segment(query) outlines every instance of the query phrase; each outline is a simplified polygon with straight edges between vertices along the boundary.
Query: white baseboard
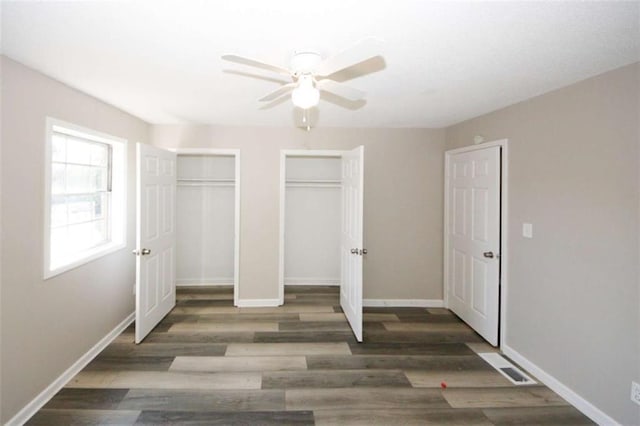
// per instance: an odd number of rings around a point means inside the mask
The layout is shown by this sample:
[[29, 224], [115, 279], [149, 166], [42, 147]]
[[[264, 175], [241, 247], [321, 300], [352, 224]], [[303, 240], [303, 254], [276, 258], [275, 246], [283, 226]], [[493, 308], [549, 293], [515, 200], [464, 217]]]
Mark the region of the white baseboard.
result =
[[571, 389], [516, 351], [507, 345], [504, 344], [500, 347], [504, 354], [520, 365], [547, 386], [596, 423], [600, 425], [620, 425], [615, 420]]
[[72, 365], [23, 408], [12, 418], [4, 426], [23, 425], [78, 373], [132, 323], [135, 319], [135, 312], [133, 312], [83, 355]]
[[238, 299], [237, 307], [276, 307], [281, 305], [279, 299]]
[[363, 307], [413, 307], [436, 308], [440, 308], [444, 307], [444, 302], [440, 299], [363, 299]]
[[202, 286], [234, 286], [234, 277], [214, 277], [212, 278], [190, 279], [176, 279], [176, 287], [187, 286], [191, 287]]
[[317, 286], [340, 286], [340, 278], [322, 277], [284, 277], [284, 285], [294, 285]]

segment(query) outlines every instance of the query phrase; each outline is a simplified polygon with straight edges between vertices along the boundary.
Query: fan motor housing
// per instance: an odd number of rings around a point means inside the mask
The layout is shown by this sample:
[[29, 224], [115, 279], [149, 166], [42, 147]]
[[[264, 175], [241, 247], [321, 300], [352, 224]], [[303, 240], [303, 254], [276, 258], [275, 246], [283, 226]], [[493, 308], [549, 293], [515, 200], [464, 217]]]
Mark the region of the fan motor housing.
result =
[[293, 74], [297, 76], [305, 74], [314, 74], [322, 59], [319, 53], [311, 51], [299, 51], [294, 53], [294, 55], [291, 60], [291, 69], [293, 72]]

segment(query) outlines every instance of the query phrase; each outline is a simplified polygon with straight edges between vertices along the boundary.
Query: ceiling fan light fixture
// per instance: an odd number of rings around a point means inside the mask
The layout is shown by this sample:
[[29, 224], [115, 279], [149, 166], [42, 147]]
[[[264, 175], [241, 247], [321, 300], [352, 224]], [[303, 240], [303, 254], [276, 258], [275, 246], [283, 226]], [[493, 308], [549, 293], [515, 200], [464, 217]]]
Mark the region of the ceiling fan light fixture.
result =
[[295, 106], [304, 109], [308, 109], [319, 104], [320, 95], [319, 90], [314, 87], [312, 78], [310, 75], [300, 76], [300, 79], [298, 87], [294, 89], [291, 96], [292, 102]]
[[[362, 72], [357, 70], [357, 66], [365, 61], [378, 57], [381, 40], [370, 37], [359, 42], [350, 48], [342, 51], [335, 55], [325, 58], [317, 52], [312, 50], [300, 50], [294, 51], [289, 69], [241, 56], [235, 55], [222, 55], [222, 60], [265, 70], [290, 77], [291, 82], [284, 82], [275, 90], [259, 99], [260, 102], [271, 102], [260, 109], [268, 108], [283, 101], [290, 93], [293, 105], [305, 111], [319, 104], [320, 92], [331, 94], [353, 103], [357, 109], [365, 104], [363, 100], [365, 93], [345, 85], [340, 81], [334, 80], [330, 77], [339, 72], [353, 78], [383, 69], [386, 65], [382, 58], [382, 68]], [[337, 105], [350, 108], [350, 105], [341, 104], [331, 101]], [[246, 74], [253, 77], [264, 78], [256, 75]]]

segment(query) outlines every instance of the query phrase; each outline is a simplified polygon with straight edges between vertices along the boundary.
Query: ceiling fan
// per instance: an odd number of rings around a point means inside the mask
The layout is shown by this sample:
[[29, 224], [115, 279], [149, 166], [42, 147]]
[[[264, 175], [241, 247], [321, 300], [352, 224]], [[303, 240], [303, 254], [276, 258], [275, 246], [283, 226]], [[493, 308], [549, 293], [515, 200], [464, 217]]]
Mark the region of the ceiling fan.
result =
[[[363, 100], [365, 95], [363, 91], [350, 87], [331, 78], [338, 73], [342, 74], [364, 62], [380, 55], [381, 40], [374, 38], [366, 38], [350, 48], [325, 59], [318, 53], [314, 51], [296, 51], [292, 57], [289, 69], [236, 55], [223, 55], [222, 59], [227, 61], [259, 68], [290, 77], [292, 82], [284, 85], [258, 100], [262, 102], [268, 102], [273, 101], [291, 93], [291, 100], [294, 105], [304, 110], [311, 108], [319, 104], [321, 90], [354, 102]], [[348, 78], [354, 78], [363, 74], [352, 75]]]

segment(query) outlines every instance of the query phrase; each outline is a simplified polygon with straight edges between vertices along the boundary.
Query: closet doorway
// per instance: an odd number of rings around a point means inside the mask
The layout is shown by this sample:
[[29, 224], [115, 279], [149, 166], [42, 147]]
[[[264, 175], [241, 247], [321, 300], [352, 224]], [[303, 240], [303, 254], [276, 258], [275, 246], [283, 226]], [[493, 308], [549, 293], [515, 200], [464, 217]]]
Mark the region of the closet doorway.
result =
[[308, 285], [336, 286], [340, 294], [340, 304], [358, 341], [362, 341], [362, 273], [363, 255], [367, 253], [363, 246], [363, 203], [364, 147], [360, 146], [351, 151], [309, 150], [281, 150], [280, 177], [280, 229], [279, 304], [285, 304], [284, 290], [286, 285]]
[[238, 305], [239, 259], [240, 166], [240, 150], [224, 150], [178, 149], [176, 164], [177, 187], [176, 192], [176, 286], [203, 286], [234, 285], [234, 306]]
[[284, 285], [307, 285], [340, 286], [340, 258], [339, 254], [341, 226], [341, 156], [292, 156], [288, 155], [285, 160], [284, 219]]

